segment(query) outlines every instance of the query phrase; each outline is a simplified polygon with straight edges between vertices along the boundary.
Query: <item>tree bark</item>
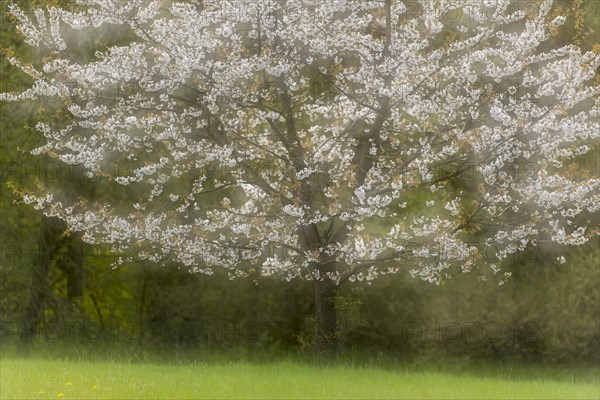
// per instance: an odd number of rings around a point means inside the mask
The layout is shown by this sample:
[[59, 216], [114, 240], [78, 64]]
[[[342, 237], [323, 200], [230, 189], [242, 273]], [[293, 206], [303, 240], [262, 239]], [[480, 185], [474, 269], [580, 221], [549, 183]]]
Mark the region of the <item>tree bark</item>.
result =
[[325, 278], [324, 280], [315, 280], [315, 315], [316, 319], [315, 334], [315, 344], [318, 351], [327, 355], [334, 355], [338, 349], [337, 324], [337, 320], [335, 304], [336, 285], [330, 280]]

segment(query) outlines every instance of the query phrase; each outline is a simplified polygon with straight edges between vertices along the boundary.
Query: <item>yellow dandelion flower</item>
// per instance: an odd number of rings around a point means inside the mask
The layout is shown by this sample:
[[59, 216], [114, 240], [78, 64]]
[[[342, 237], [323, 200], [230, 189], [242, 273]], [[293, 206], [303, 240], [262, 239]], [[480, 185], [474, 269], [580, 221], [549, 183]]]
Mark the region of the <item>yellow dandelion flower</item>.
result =
[[93, 385], [92, 388], [92, 390], [96, 390], [97, 389], [97, 385]]
[[66, 386], [72, 386], [72, 382], [66, 382]]
[[58, 393], [57, 396], [59, 398], [63, 398], [64, 396], [64, 394], [62, 393]]

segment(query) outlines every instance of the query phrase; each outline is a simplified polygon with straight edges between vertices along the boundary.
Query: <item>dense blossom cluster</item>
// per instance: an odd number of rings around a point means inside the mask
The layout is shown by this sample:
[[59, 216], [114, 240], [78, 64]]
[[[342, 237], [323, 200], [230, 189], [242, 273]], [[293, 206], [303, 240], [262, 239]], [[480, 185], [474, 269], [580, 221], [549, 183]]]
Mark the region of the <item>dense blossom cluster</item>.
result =
[[[134, 188], [137, 197], [117, 206], [108, 200], [91, 202], [60, 197], [60, 193], [27, 193], [25, 201], [64, 220], [90, 243], [108, 242], [123, 247], [138, 246], [140, 257], [155, 261], [174, 258], [196, 272], [211, 273], [215, 267], [228, 268], [232, 277], [258, 273], [293, 278], [371, 281], [380, 275], [409, 269], [413, 275], [437, 283], [455, 269], [467, 272], [487, 262], [495, 273], [504, 259], [542, 240], [579, 245], [591, 235], [588, 218], [600, 208], [600, 178], [573, 172], [573, 163], [596, 147], [600, 133], [600, 88], [595, 81], [600, 55], [571, 46], [541, 51], [553, 28], [563, 23], [565, 18], [549, 19], [550, 1], [541, 1], [538, 8], [518, 8], [512, 0], [424, 0], [420, 2], [351, 0], [228, 0], [193, 2], [154, 0], [79, 0], [72, 10], [51, 8], [28, 15], [16, 6], [10, 7], [27, 42], [48, 53], [40, 70], [13, 57], [9, 60], [36, 81], [26, 92], [2, 94], [2, 100], [18, 101], [56, 95], [63, 100], [70, 117], [59, 125], [41, 121], [36, 128], [47, 140], [34, 154], [46, 153], [68, 164], [83, 165], [89, 176], [106, 177], [114, 160], [128, 160], [138, 166], [114, 178], [115, 184]], [[70, 51], [68, 34], [88, 35], [111, 26], [128, 27], [132, 42], [100, 49], [90, 61], [79, 60]], [[125, 88], [112, 99], [97, 95], [110, 86]], [[488, 238], [482, 245], [472, 243], [473, 231]], [[457, 179], [469, 169], [470, 180]]]

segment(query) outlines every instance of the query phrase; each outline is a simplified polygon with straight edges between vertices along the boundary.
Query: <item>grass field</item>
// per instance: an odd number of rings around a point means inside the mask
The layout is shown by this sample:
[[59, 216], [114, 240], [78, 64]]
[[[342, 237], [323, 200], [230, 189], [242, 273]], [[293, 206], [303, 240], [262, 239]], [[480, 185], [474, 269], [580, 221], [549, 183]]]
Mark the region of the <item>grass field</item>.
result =
[[503, 372], [495, 376], [485, 376], [474, 374], [455, 374], [432, 371], [386, 370], [368, 367], [320, 367], [294, 362], [267, 364], [254, 364], [246, 363], [178, 365], [168, 364], [146, 364], [118, 362], [52, 361], [40, 359], [17, 359], [3, 358], [0, 362], [0, 397], [4, 399], [16, 398], [27, 399], [132, 399], [205, 398], [316, 399], [333, 398], [346, 399], [359, 398], [459, 399], [468, 398], [491, 399], [596, 399], [600, 398], [600, 382], [589, 376], [580, 379], [566, 370], [562, 378], [507, 378]]

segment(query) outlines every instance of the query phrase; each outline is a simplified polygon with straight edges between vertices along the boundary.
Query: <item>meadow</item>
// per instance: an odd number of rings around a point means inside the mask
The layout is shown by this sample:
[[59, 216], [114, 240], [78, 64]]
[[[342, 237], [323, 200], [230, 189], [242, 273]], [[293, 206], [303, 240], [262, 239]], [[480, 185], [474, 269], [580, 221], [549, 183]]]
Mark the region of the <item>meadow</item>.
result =
[[390, 368], [337, 364], [320, 366], [302, 362], [288, 361], [273, 363], [230, 362], [212, 363], [140, 363], [136, 362], [32, 359], [4, 358], [0, 362], [0, 399], [176, 399], [195, 398], [218, 399], [324, 399], [328, 398], [347, 399], [586, 399], [600, 399], [600, 385], [597, 368], [587, 368], [584, 373], [575, 369], [539, 371], [531, 375], [525, 370], [495, 367], [465, 371], [459, 373], [428, 368]]

